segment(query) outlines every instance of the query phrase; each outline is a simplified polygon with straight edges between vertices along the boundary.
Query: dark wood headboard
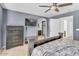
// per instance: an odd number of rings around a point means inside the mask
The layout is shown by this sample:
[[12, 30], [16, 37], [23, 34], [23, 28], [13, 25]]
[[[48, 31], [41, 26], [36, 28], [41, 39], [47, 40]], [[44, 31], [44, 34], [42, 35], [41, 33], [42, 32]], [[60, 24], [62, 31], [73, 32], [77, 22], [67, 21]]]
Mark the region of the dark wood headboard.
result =
[[56, 36], [52, 37], [45, 39], [34, 42], [34, 49], [36, 47], [44, 44], [49, 42], [62, 38], [59, 36]]
[[28, 43], [28, 55], [30, 56], [32, 52], [35, 47], [39, 46], [52, 41], [62, 38], [62, 36], [60, 35], [58, 36], [56, 36], [45, 39], [36, 41], [34, 40], [29, 40]]

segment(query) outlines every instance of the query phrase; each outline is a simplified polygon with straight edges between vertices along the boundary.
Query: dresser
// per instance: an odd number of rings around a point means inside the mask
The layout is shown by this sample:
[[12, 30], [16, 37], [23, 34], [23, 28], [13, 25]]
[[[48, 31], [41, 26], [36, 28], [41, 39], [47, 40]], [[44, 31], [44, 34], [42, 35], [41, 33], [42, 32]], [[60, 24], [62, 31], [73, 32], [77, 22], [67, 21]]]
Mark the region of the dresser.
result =
[[7, 26], [6, 31], [7, 29], [6, 34], [6, 49], [7, 49], [18, 46], [23, 45], [23, 41], [24, 33], [23, 34], [24, 30], [24, 27], [22, 26]]

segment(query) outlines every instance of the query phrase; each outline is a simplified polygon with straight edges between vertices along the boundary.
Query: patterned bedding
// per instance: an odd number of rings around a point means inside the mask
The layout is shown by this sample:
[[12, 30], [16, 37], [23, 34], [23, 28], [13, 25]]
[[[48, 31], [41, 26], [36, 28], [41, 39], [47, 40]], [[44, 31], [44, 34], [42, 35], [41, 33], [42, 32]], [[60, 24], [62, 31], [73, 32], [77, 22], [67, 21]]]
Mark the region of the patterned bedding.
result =
[[42, 45], [35, 48], [32, 53], [31, 56], [78, 56], [79, 54], [79, 41], [72, 40], [69, 38], [63, 38], [65, 39], [61, 39], [50, 42]]

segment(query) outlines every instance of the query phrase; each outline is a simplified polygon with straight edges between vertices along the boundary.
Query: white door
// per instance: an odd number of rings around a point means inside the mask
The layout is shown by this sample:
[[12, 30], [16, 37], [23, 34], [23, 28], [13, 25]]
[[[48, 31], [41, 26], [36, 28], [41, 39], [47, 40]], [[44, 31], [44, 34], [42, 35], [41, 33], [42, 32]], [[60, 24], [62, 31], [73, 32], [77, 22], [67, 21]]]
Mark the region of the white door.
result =
[[57, 36], [60, 31], [60, 20], [58, 19], [50, 19], [49, 22], [49, 37], [52, 37]]

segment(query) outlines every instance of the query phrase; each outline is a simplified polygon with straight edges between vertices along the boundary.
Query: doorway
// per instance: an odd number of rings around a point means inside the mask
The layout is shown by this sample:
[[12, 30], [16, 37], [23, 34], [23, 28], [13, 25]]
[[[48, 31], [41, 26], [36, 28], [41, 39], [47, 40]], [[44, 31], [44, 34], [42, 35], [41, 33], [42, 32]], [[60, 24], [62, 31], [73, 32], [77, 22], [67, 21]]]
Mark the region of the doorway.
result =
[[70, 16], [66, 17], [60, 18], [61, 22], [61, 32], [65, 33], [64, 34], [64, 37], [70, 36], [70, 38], [71, 36], [73, 40], [73, 16]]
[[38, 20], [38, 24], [37, 22], [38, 26], [38, 40], [45, 39], [47, 34], [45, 33], [47, 33], [46, 29], [47, 31], [46, 20], [47, 19], [42, 19]]

